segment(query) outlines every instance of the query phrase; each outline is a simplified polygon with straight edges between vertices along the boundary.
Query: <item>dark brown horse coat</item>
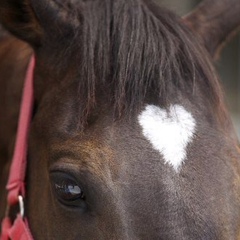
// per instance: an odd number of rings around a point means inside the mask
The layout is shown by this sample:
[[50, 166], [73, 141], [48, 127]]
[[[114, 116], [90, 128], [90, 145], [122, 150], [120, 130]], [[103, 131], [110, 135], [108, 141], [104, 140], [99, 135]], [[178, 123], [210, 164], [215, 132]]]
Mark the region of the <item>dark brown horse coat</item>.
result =
[[[194, 12], [182, 19], [146, 0], [70, 0], [66, 1], [52, 0], [0, 0], [0, 21], [9, 33], [1, 29], [0, 42], [0, 200], [0, 218], [3, 218], [6, 206], [4, 186], [6, 182], [14, 144], [23, 81], [30, 56], [34, 53], [36, 57], [36, 66], [34, 83], [35, 104], [29, 140], [26, 207], [31, 230], [35, 239], [152, 239], [175, 240], [205, 239], [240, 240], [240, 157], [239, 146], [227, 112], [224, 107], [222, 94], [211, 61], [227, 38], [231, 35], [240, 23], [240, 0], [203, 1]], [[171, 146], [180, 137], [179, 144]], [[153, 123], [157, 126], [151, 130]]]

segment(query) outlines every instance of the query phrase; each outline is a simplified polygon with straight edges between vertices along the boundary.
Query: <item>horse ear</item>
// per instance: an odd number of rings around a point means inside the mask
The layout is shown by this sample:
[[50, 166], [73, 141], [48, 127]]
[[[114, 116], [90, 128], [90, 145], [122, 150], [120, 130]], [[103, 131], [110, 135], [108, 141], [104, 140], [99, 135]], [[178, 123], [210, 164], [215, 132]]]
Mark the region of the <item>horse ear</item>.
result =
[[17, 37], [29, 43], [34, 46], [36, 46], [40, 44], [42, 34], [42, 30], [39, 23], [34, 11], [30, 3], [30, 1], [26, 0], [1, 0], [0, 3], [0, 21], [7, 30]]
[[[80, 25], [80, 14], [75, 11], [76, 7], [76, 1], [74, 0], [57, 1], [41, 0], [0, 0], [0, 22], [13, 34], [17, 37], [28, 42], [34, 47], [41, 45], [46, 34], [49, 37], [57, 38], [59, 41], [64, 34], [68, 36], [72, 33], [74, 29]], [[82, 4], [80, 0], [78, 4]]]
[[183, 17], [183, 20], [188, 27], [199, 36], [201, 40], [213, 58], [216, 58], [227, 41], [234, 36], [240, 26], [240, 0], [203, 0], [192, 12], [187, 15]]

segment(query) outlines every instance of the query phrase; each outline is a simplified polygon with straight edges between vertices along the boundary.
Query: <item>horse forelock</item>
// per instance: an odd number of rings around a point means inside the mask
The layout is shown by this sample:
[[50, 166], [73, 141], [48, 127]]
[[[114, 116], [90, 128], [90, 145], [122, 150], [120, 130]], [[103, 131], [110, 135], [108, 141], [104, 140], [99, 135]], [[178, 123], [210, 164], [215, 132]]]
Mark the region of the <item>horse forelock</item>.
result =
[[[100, 96], [108, 92], [110, 96], [109, 100], [113, 106], [116, 117], [138, 112], [147, 100], [164, 108], [171, 106], [173, 90], [185, 95], [192, 101], [197, 86], [201, 86], [203, 96], [212, 108], [216, 110], [216, 116], [224, 116], [224, 108], [222, 102], [221, 90], [216, 76], [206, 52], [182, 23], [180, 18], [170, 12], [144, 0], [130, 0], [126, 1], [118, 0], [96, 0], [94, 1], [81, 1], [76, 4], [73, 16], [73, 24], [70, 31], [62, 31], [70, 35], [58, 40], [66, 45], [60, 50], [66, 55], [64, 62], [59, 55], [59, 51], [56, 51], [56, 58], [59, 63], [58, 68], [61, 69], [70, 64], [76, 64], [78, 84], [78, 92], [81, 102], [80, 124], [84, 123], [92, 109], [98, 102], [97, 96]], [[76, 25], [76, 13], [81, 21]], [[68, 22], [71, 22], [71, 16], [68, 14]], [[61, 11], [69, 11], [65, 6]], [[65, 44], [66, 40], [70, 44]]]

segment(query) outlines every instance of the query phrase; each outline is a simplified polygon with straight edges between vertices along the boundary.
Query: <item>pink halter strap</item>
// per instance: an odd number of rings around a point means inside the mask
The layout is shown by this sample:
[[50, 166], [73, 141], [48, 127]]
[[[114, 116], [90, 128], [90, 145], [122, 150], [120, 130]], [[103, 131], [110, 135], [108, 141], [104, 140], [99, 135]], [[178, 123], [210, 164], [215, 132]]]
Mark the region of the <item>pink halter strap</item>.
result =
[[12, 224], [8, 216], [3, 220], [2, 225], [2, 234], [0, 240], [7, 240], [11, 239], [16, 240], [33, 240], [32, 236], [28, 227], [27, 221], [24, 216], [24, 205], [23, 200], [25, 196], [25, 179], [27, 160], [27, 144], [29, 128], [32, 115], [33, 99], [33, 78], [35, 62], [35, 58], [32, 57], [29, 64], [26, 76], [21, 105], [16, 140], [13, 158], [11, 166], [10, 171], [7, 187], [8, 193], [7, 204], [8, 202], [8, 208], [19, 203], [20, 211], [15, 220]]

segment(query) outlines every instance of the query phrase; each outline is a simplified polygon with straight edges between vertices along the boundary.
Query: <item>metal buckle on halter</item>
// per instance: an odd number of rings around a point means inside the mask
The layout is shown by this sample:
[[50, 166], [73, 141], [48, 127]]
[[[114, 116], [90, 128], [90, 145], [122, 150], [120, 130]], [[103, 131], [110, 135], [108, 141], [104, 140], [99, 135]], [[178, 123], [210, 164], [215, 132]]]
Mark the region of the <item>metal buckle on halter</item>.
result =
[[24, 218], [25, 209], [24, 208], [24, 201], [22, 196], [20, 195], [18, 196], [19, 208], [19, 213], [22, 218]]
[[[22, 217], [20, 218], [24, 218], [25, 210], [24, 205], [24, 201], [22, 196], [20, 194], [18, 197], [18, 202], [19, 210], [18, 214]], [[5, 213], [5, 217], [9, 217], [10, 213], [11, 206], [7, 205]]]

